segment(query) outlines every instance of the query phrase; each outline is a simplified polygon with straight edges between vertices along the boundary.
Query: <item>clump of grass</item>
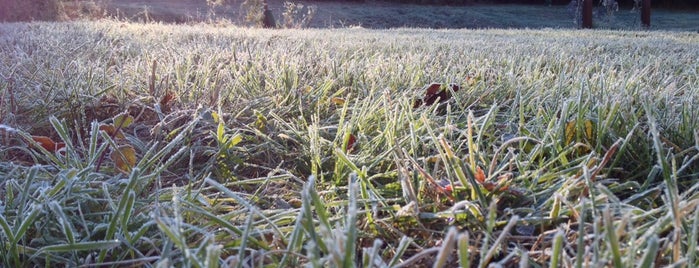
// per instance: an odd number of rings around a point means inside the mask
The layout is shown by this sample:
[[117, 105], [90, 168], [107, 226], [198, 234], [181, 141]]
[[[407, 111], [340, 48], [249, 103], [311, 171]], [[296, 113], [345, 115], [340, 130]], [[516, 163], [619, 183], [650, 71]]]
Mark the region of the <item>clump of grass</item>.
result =
[[[275, 266], [408, 266], [461, 267], [497, 265], [605, 266], [696, 264], [697, 194], [697, 152], [696, 87], [696, 36], [684, 33], [541, 30], [469, 30], [441, 31], [406, 29], [371, 31], [359, 29], [273, 31], [258, 29], [149, 25], [104, 21], [91, 24], [0, 24], [0, 66], [2, 98], [0, 188], [2, 200], [0, 258], [4, 266], [105, 264], [112, 265], [224, 267]], [[434, 81], [463, 85], [446, 104], [414, 108], [413, 98], [422, 96], [421, 87]], [[133, 146], [138, 160], [129, 172], [119, 171], [105, 154], [122, 145]], [[136, 118], [119, 140], [99, 129], [121, 112]], [[32, 142], [32, 135], [44, 135], [66, 143], [66, 148], [53, 153]]]

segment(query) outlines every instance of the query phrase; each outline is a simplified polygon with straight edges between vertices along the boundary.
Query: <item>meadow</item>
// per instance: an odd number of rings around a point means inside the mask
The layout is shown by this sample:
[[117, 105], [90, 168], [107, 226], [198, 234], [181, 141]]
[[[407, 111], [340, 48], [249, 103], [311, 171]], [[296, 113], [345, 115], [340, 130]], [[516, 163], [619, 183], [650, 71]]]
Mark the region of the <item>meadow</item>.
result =
[[[0, 24], [0, 266], [287, 267], [509, 267], [698, 266], [699, 216], [699, 113], [699, 35], [693, 32], [541, 29], [533, 30], [326, 29], [270, 30], [200, 24], [188, 25], [142, 24], [108, 20], [89, 22]], [[430, 105], [418, 103], [431, 83], [439, 83], [449, 99]]]

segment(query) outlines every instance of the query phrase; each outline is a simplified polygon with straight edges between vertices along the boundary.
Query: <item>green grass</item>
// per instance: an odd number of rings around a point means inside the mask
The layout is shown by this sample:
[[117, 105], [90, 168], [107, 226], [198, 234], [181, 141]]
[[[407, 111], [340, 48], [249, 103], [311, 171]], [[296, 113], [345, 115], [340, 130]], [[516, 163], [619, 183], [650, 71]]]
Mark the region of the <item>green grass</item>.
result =
[[[178, 26], [103, 22], [0, 24], [0, 140], [0, 265], [9, 267], [102, 265], [111, 266], [271, 267], [308, 265], [315, 267], [390, 266], [485, 267], [489, 264], [571, 267], [697, 265], [696, 246], [699, 217], [699, 159], [698, 36], [691, 32], [552, 30], [268, 30], [200, 25]], [[420, 88], [432, 82], [461, 84], [461, 89], [447, 105], [413, 108], [413, 99], [424, 94]], [[137, 162], [129, 173], [114, 167], [113, 150], [128, 145], [136, 149]], [[123, 129], [124, 139], [99, 130], [124, 111], [136, 119]], [[29, 135], [44, 135], [67, 144], [58, 154], [37, 147]], [[444, 195], [429, 179], [449, 184], [454, 190]], [[478, 182], [479, 168], [490, 183]], [[175, 99], [163, 100], [168, 91]]]

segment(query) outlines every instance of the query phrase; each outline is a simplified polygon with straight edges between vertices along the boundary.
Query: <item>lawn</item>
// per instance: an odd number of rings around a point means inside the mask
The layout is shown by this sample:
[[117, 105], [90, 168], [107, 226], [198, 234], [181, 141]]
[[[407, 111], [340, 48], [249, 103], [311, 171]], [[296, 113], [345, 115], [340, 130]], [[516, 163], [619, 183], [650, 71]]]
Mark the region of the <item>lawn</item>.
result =
[[[141, 24], [115, 21], [0, 24], [0, 267], [48, 266], [245, 267], [461, 266], [602, 267], [698, 265], [699, 217], [699, 114], [699, 35], [693, 32], [540, 29], [520, 30], [337, 29], [269, 30], [200, 24], [188, 25]], [[438, 82], [447, 99], [427, 105], [426, 86]]]

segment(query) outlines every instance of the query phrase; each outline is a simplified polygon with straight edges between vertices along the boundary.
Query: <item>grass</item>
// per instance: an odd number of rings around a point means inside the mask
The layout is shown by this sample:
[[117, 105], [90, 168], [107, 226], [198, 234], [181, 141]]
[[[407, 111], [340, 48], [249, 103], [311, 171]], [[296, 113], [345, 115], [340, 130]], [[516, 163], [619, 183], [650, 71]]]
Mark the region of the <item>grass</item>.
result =
[[[521, 30], [268, 30], [200, 25], [178, 26], [101, 21], [96, 22], [0, 24], [0, 112], [2, 145], [0, 149], [0, 238], [1, 266], [188, 266], [195, 267], [322, 266], [459, 267], [514, 266], [553, 267], [697, 265], [696, 245], [699, 222], [697, 104], [699, 39], [694, 33], [653, 31]], [[422, 87], [432, 82], [461, 84], [461, 90], [446, 104], [413, 108], [413, 99], [423, 95]], [[53, 153], [33, 143], [31, 135], [43, 135], [65, 143], [65, 148]], [[115, 167], [115, 154], [127, 154], [123, 147], [134, 147], [137, 161], [125, 170]], [[116, 115], [129, 113], [135, 121], [123, 127]], [[124, 137], [103, 131], [105, 124], [123, 130]]]

